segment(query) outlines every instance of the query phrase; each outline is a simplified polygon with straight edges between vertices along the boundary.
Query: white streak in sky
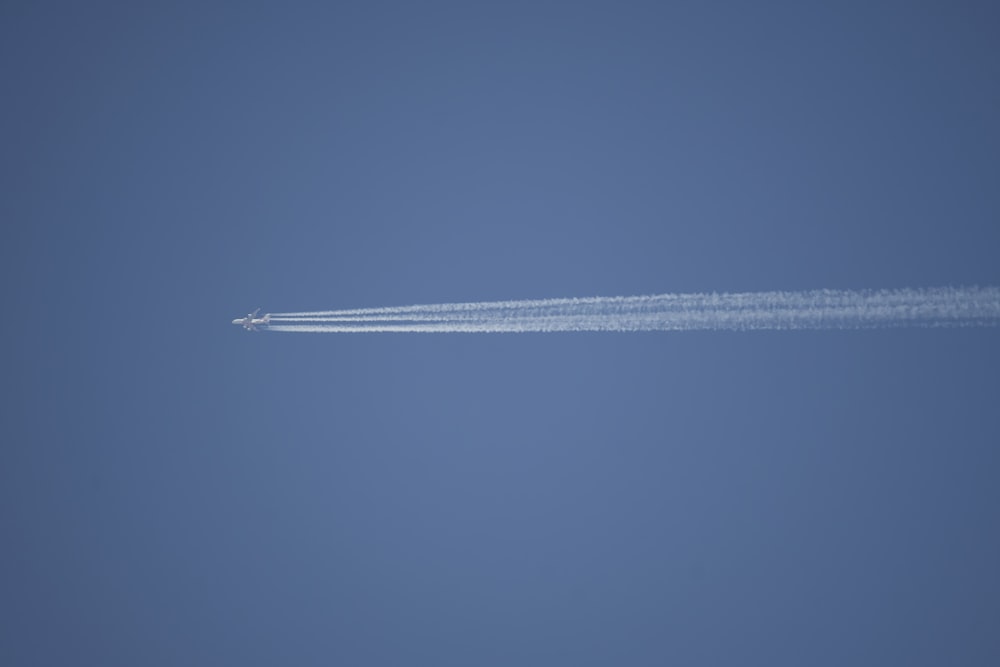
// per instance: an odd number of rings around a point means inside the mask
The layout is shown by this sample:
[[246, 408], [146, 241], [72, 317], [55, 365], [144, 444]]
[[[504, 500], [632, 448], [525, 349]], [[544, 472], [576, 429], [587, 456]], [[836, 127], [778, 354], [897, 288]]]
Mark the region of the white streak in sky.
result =
[[315, 333], [430, 332], [452, 333], [483, 332], [637, 331], [859, 329], [918, 326], [927, 327], [997, 326], [1000, 322], [1000, 287], [961, 287], [855, 291], [841, 290], [707, 294], [668, 294], [648, 296], [578, 298], [441, 304], [271, 314], [269, 331]]

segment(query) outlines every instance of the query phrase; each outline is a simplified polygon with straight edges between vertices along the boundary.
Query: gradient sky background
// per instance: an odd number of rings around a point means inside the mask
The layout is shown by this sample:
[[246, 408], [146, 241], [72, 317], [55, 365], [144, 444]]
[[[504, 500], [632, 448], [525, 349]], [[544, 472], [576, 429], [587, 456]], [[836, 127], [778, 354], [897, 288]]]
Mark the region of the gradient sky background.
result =
[[5, 361], [0, 458], [0, 663], [133, 665], [998, 664], [1000, 660], [1000, 342], [997, 329], [648, 334], [344, 335], [249, 334], [229, 322], [260, 305], [266, 312], [503, 299], [709, 291], [1000, 284], [1000, 18], [994, 2], [598, 3], [594, 2], [430, 3], [5, 3], [0, 13], [2, 252]]

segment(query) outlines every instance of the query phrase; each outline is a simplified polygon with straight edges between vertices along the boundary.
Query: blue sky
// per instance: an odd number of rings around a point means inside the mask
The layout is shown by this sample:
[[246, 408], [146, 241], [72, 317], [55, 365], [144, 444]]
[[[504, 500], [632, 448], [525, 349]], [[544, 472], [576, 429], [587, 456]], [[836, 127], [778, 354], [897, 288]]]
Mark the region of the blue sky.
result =
[[1000, 285], [1000, 58], [990, 3], [373, 3], [8, 5], [0, 13], [0, 68], [4, 83], [0, 246], [8, 355], [0, 453], [0, 662], [7, 664], [839, 664], [995, 664], [1000, 656], [999, 453], [1000, 354], [996, 329], [829, 332], [298, 336], [240, 332], [229, 321], [253, 309], [296, 311], [458, 301], [686, 292]]

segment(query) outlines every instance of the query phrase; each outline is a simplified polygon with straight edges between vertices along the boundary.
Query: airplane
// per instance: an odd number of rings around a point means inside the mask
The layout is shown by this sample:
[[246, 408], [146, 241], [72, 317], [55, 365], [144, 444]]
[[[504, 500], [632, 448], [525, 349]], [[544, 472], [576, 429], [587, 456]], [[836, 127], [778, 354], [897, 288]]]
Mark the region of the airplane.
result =
[[267, 326], [270, 321], [270, 313], [266, 314], [261, 318], [256, 317], [260, 309], [260, 307], [253, 312], [249, 314], [244, 318], [239, 318], [232, 320], [232, 324], [243, 326], [246, 329], [256, 331], [258, 326]]

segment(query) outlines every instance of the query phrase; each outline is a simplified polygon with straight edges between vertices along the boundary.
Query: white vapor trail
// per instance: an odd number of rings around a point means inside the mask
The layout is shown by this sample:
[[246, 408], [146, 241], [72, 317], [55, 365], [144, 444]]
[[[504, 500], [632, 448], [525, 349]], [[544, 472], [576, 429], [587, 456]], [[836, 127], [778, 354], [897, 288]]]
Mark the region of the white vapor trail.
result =
[[669, 294], [646, 296], [577, 298], [438, 304], [307, 312], [271, 313], [269, 331], [311, 333], [419, 332], [452, 333], [479, 332], [640, 331], [804, 329], [860, 329], [917, 326], [930, 327], [991, 326], [1000, 325], [1000, 287], [947, 287], [882, 290], [828, 290], [709, 294]]

